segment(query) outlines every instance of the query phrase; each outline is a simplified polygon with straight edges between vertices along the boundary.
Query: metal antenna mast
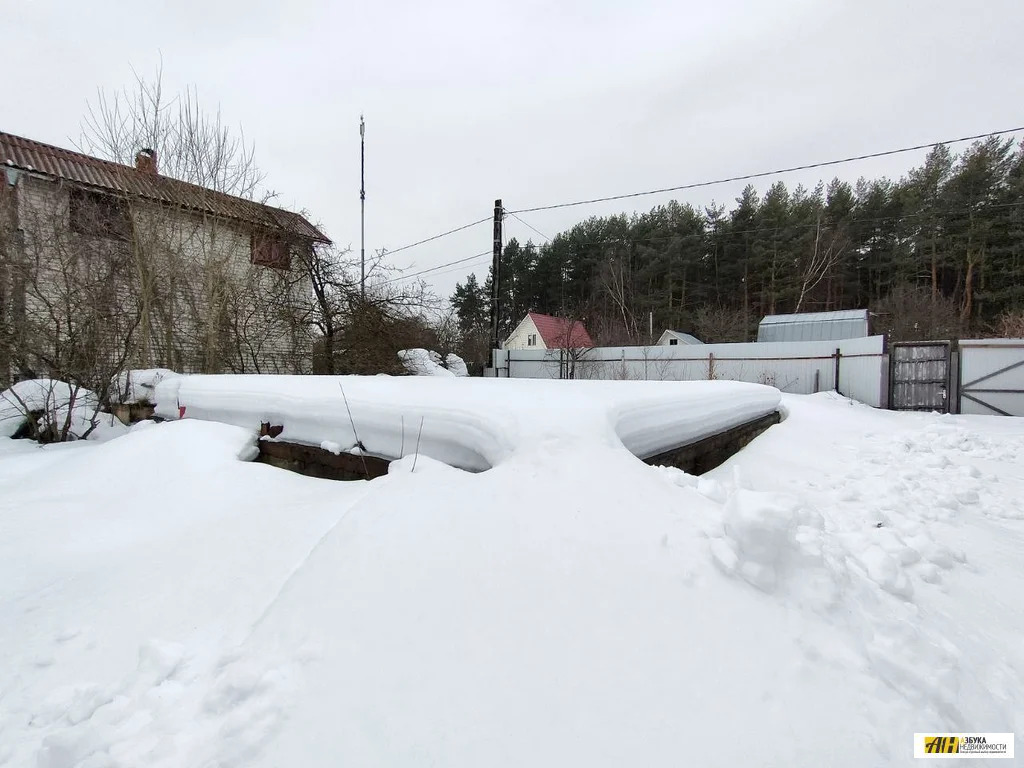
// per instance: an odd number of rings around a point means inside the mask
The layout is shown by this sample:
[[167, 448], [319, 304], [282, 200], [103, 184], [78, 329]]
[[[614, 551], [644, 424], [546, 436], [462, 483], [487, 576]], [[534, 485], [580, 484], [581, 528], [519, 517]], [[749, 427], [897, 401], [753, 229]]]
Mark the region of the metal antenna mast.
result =
[[365, 300], [365, 123], [362, 114], [360, 120], [361, 154], [361, 185], [360, 189], [361, 211], [361, 273], [360, 288], [361, 298]]

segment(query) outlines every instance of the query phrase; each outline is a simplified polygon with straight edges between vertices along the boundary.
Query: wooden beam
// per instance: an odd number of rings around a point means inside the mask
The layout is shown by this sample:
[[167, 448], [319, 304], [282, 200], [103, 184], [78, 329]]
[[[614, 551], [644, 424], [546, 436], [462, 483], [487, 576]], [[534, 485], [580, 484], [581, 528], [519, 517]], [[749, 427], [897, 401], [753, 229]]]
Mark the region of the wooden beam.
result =
[[767, 415], [716, 434], [705, 437], [685, 445], [642, 459], [649, 465], [673, 466], [691, 474], [702, 474], [720, 465], [771, 426], [781, 421], [781, 415], [777, 411]]
[[309, 476], [337, 480], [350, 480], [373, 479], [387, 474], [390, 460], [385, 458], [365, 455], [361, 456], [345, 453], [336, 454], [318, 447], [282, 441], [260, 439], [258, 442], [260, 462]]

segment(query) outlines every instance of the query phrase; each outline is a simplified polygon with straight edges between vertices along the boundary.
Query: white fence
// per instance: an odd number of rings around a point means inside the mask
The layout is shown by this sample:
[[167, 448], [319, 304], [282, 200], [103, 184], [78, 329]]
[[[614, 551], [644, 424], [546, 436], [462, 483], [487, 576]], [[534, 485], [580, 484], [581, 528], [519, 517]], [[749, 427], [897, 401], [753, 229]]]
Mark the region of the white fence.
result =
[[772, 385], [785, 392], [803, 394], [836, 389], [836, 376], [838, 371], [838, 389], [842, 394], [876, 407], [882, 407], [887, 380], [887, 366], [883, 335], [838, 341], [790, 342], [594, 348], [577, 353], [567, 350], [496, 350], [497, 376], [516, 378], [572, 378], [688, 381], [714, 379], [742, 381]]
[[959, 400], [960, 412], [966, 414], [978, 414], [1024, 416], [1024, 340], [1017, 339], [960, 340]]

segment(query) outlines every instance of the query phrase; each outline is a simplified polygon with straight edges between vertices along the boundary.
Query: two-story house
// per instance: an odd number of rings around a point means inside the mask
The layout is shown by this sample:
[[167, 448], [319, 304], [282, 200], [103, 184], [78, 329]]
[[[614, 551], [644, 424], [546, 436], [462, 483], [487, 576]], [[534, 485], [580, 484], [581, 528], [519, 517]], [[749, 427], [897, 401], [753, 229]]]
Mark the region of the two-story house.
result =
[[0, 385], [13, 377], [36, 375], [73, 375], [119, 367], [165, 367], [188, 372], [309, 372], [312, 340], [303, 317], [311, 290], [298, 268], [317, 245], [330, 242], [319, 230], [299, 214], [163, 176], [155, 152], [141, 148], [132, 167], [0, 132]]

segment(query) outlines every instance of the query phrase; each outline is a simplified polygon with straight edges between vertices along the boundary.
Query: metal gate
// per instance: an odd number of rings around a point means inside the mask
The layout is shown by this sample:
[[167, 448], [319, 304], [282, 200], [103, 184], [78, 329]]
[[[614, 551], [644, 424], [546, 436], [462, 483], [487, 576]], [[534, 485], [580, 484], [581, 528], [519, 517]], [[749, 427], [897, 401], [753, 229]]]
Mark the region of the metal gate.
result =
[[900, 342], [890, 345], [889, 407], [894, 410], [916, 410], [949, 412], [951, 377], [951, 342], [946, 341], [930, 342]]
[[960, 379], [959, 392], [961, 413], [1018, 416], [1024, 416], [1024, 340], [994, 339], [979, 340], [961, 340], [960, 345]]

